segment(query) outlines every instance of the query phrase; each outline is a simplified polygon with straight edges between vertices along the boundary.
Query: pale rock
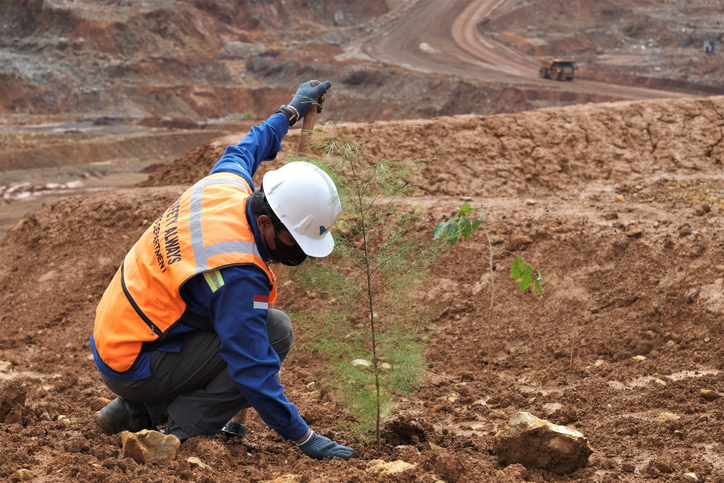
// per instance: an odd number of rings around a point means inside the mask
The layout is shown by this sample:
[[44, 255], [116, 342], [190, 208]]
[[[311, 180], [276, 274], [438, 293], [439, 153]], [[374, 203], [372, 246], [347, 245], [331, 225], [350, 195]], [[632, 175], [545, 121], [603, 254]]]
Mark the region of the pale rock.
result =
[[190, 457], [186, 460], [189, 464], [198, 466], [203, 469], [207, 469], [211, 468], [210, 466], [204, 463], [197, 457]]
[[652, 381], [652, 385], [657, 388], [659, 389], [663, 389], [666, 388], [666, 382], [658, 378], [653, 378]]
[[538, 201], [534, 199], [526, 199], [524, 203], [526, 205], [534, 205], [538, 203]]
[[273, 480], [261, 480], [261, 483], [301, 483], [305, 478], [301, 475], [285, 474], [278, 477]]
[[603, 365], [606, 362], [603, 360], [599, 359], [595, 361], [594, 364], [595, 367], [599, 367]]
[[352, 361], [352, 365], [354, 366], [371, 367], [373, 363], [369, 361], [364, 359], [356, 359]]
[[722, 395], [712, 390], [708, 389], [701, 389], [700, 392], [700, 396], [705, 399], [708, 400], [714, 400], [719, 398], [723, 396]]
[[714, 282], [716, 284], [720, 285], [724, 284], [724, 279], [720, 278], [719, 279], [715, 279]]
[[390, 371], [391, 370], [391, 366], [390, 364], [386, 362], [383, 362], [378, 365], [379, 372], [380, 371], [385, 373]]
[[12, 363], [8, 361], [0, 361], [0, 373], [4, 373], [8, 372], [11, 367], [12, 367]]
[[660, 422], [665, 422], [679, 420], [680, 416], [677, 415], [672, 413], [667, 412], [663, 412], [658, 416], [657, 421]]
[[17, 474], [20, 479], [20, 481], [28, 481], [32, 480], [35, 476], [33, 472], [27, 469], [21, 469], [17, 471]]
[[451, 393], [447, 398], [448, 402], [453, 403], [454, 403], [458, 400], [460, 396], [456, 393]]
[[634, 360], [638, 362], [642, 362], [646, 360], [646, 357], [642, 355], [636, 355], [638, 356], [634, 356], [633, 359]]
[[504, 243], [504, 239], [502, 236], [498, 235], [490, 235], [490, 243], [494, 245], [500, 244]]
[[375, 472], [384, 475], [394, 474], [417, 468], [417, 464], [411, 464], [401, 460], [386, 462], [383, 460], [371, 460], [368, 464], [366, 471], [369, 472]]
[[174, 460], [180, 445], [180, 440], [172, 435], [165, 435], [157, 431], [149, 430], [144, 430], [134, 433], [123, 431], [121, 435], [122, 443], [123, 457], [132, 457], [138, 464], [153, 463], [162, 463]]
[[472, 430], [477, 431], [481, 431], [485, 429], [485, 426], [483, 425], [475, 425], [471, 427]]
[[694, 482], [699, 481], [699, 480], [695, 473], [684, 473], [682, 476], [684, 480]]
[[90, 361], [94, 361], [94, 357], [93, 354], [88, 354], [90, 355], [86, 356], [86, 360]]
[[555, 425], [545, 420], [540, 419], [527, 412], [519, 412], [510, 421], [506, 428], [496, 434], [493, 439], [493, 451], [503, 466], [518, 463], [528, 468], [539, 468], [560, 474], [566, 474], [585, 466], [593, 450], [586, 437], [581, 433], [563, 426]]
[[633, 238], [640, 238], [643, 234], [642, 230], [640, 229], [633, 229], [635, 230], [631, 230], [626, 233], [627, 236]]
[[40, 418], [43, 419], [50, 421], [53, 420], [47, 411], [45, 411], [41, 414]]
[[675, 341], [671, 340], [670, 340], [665, 344], [669, 347], [672, 347], [676, 345]]
[[616, 195], [614, 199], [615, 202], [624, 202], [625, 200], [625, 199], [624, 195]]

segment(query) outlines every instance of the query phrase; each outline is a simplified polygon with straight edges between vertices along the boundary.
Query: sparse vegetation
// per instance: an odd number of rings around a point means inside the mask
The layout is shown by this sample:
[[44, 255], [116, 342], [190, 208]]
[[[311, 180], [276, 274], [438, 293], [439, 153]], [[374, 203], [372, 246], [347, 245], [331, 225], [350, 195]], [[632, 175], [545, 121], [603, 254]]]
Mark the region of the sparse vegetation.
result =
[[344, 424], [362, 434], [375, 437], [379, 451], [381, 425], [391, 416], [394, 397], [420, 388], [425, 365], [422, 360], [427, 338], [423, 334], [432, 309], [418, 309], [413, 301], [427, 268], [440, 252], [438, 245], [422, 241], [416, 229], [419, 214], [403, 202], [405, 195], [414, 188], [405, 181], [417, 162], [399, 162], [387, 159], [370, 160], [362, 147], [341, 133], [338, 137], [329, 136], [322, 146], [329, 162], [317, 164], [327, 170], [337, 185], [344, 212], [337, 224], [335, 252], [329, 258], [308, 264], [300, 274], [307, 287], [323, 294], [326, 308], [305, 315], [305, 332], [311, 336], [310, 348], [330, 361], [324, 370], [326, 387], [337, 390], [337, 394], [354, 413]]

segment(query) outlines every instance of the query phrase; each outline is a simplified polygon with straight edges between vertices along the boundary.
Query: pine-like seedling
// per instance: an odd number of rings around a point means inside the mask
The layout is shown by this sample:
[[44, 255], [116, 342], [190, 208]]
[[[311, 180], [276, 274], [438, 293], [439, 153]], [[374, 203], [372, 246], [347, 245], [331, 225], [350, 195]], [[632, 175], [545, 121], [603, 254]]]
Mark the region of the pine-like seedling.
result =
[[297, 273], [305, 287], [326, 298], [326, 309], [303, 314], [301, 321], [311, 339], [310, 348], [330, 362], [324, 370], [326, 384], [351, 411], [347, 428], [374, 438], [380, 451], [380, 426], [391, 417], [394, 397], [419, 389], [425, 365], [423, 359], [427, 338], [423, 334], [431, 313], [420, 308], [416, 302], [427, 269], [440, 253], [440, 245], [433, 242], [421, 227], [419, 214], [403, 200], [414, 188], [406, 180], [414, 167], [425, 160], [402, 162], [385, 159], [370, 160], [362, 147], [338, 131], [338, 135], [329, 137], [324, 145], [325, 163], [308, 159], [327, 171], [337, 186], [343, 211], [334, 231], [336, 249], [329, 257], [303, 265]]

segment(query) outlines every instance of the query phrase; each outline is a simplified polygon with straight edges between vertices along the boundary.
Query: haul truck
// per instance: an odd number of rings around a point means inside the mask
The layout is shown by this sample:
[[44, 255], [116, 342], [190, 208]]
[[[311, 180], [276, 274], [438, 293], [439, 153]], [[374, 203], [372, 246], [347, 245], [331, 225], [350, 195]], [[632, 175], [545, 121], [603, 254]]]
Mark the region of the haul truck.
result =
[[573, 80], [575, 71], [577, 67], [576, 63], [572, 60], [564, 59], [556, 57], [552, 59], [536, 58], [537, 61], [541, 66], [539, 73], [540, 78], [559, 80], [560, 81], [564, 80], [569, 81]]

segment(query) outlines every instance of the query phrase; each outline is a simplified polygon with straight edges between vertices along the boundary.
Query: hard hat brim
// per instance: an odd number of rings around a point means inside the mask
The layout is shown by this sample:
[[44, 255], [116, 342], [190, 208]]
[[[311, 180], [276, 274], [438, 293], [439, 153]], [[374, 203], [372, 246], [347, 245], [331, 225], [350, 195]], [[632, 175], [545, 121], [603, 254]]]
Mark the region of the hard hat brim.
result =
[[306, 254], [309, 256], [319, 258], [328, 256], [334, 250], [334, 239], [330, 231], [328, 232], [320, 238], [312, 238], [296, 233], [292, 230], [289, 230], [295, 240]]

